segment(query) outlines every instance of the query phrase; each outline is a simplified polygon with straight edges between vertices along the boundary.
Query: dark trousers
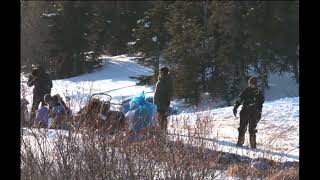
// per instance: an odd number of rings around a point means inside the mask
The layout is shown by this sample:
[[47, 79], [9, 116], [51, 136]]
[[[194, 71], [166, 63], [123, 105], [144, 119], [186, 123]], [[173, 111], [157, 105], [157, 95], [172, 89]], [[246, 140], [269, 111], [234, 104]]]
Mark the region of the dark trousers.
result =
[[41, 107], [44, 106], [45, 106], [44, 97], [44, 95], [40, 95], [34, 94], [33, 97], [32, 106], [31, 110], [30, 121], [34, 121], [32, 120], [34, 119], [36, 114], [36, 110], [38, 110], [38, 107], [41, 101]]
[[167, 116], [167, 112], [165, 111], [158, 111], [158, 123], [160, 127], [160, 129], [165, 130], [167, 129], [167, 122], [168, 124]]
[[170, 101], [163, 101], [162, 103], [156, 104], [157, 106], [157, 111], [158, 115], [157, 120], [161, 130], [165, 130], [167, 129], [167, 125], [168, 121], [167, 119], [170, 103]]
[[256, 128], [257, 124], [259, 121], [261, 117], [261, 113], [257, 110], [255, 109], [245, 108], [240, 111], [240, 126], [238, 130], [239, 130], [239, 135], [243, 137], [247, 129], [248, 123], [249, 125], [249, 131], [250, 135], [255, 135], [256, 131], [257, 132]]

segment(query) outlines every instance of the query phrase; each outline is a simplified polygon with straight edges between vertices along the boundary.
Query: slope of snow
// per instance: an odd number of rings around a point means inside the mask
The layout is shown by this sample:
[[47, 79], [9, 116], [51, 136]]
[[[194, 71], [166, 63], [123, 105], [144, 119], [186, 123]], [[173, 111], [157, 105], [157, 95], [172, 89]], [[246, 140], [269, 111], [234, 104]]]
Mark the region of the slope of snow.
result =
[[[258, 132], [257, 135], [257, 150], [253, 150], [249, 148], [249, 135], [247, 130], [245, 145], [242, 149], [235, 146], [238, 137], [239, 117], [234, 117], [232, 111], [233, 107], [229, 107], [195, 113], [182, 113], [182, 114], [170, 117], [171, 121], [169, 130], [171, 134], [175, 134], [172, 138], [182, 140], [186, 142], [191, 141], [196, 144], [200, 142], [206, 143], [208, 147], [224, 151], [252, 157], [266, 157], [278, 160], [295, 161], [299, 161], [299, 100], [298, 96], [293, 98], [286, 98], [274, 101], [265, 102], [263, 109], [262, 117], [257, 127]], [[191, 139], [186, 138], [187, 134], [195, 137]], [[200, 132], [195, 131], [196, 127], [202, 128]], [[177, 137], [176, 134], [180, 134]], [[241, 108], [240, 106], [238, 112]]]
[[[95, 72], [82, 75], [66, 79], [58, 80], [54, 80], [53, 83], [52, 94], [59, 94], [63, 97], [68, 96], [72, 99], [70, 105], [74, 112], [78, 111], [80, 107], [84, 105], [87, 99], [90, 94], [95, 93], [111, 91], [107, 93], [112, 96], [113, 101], [112, 102], [116, 103], [125, 98], [129, 96], [133, 96], [139, 93], [144, 90], [146, 92], [153, 92], [152, 87], [148, 86], [136, 86], [137, 81], [129, 78], [129, 77], [143, 75], [152, 75], [153, 71], [149, 68], [139, 65], [132, 60], [132, 57], [127, 57], [126, 55], [114, 56], [112, 57], [104, 56], [103, 68], [98, 70]], [[32, 88], [26, 88], [27, 91], [26, 96], [27, 100], [30, 102], [29, 107], [31, 109], [32, 95]], [[22, 84], [26, 87], [27, 77], [21, 76]]]

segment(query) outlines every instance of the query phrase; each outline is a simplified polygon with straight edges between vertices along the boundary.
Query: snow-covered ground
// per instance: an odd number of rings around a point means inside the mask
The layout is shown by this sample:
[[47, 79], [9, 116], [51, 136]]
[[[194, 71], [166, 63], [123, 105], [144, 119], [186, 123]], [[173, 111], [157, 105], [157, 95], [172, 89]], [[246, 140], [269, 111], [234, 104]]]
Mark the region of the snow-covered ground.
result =
[[[239, 117], [234, 117], [232, 111], [233, 107], [229, 107], [195, 113], [185, 113], [173, 116], [171, 116], [171, 122], [169, 125], [169, 132], [172, 134], [179, 134], [179, 136], [174, 136], [174, 140], [178, 137], [185, 142], [191, 141], [187, 137], [188, 135], [192, 137], [193, 144], [201, 142], [201, 140], [210, 148], [221, 151], [234, 153], [251, 157], [252, 158], [263, 157], [283, 161], [299, 161], [299, 97], [294, 98], [285, 98], [274, 101], [265, 102], [263, 109], [262, 117], [257, 127], [257, 149], [253, 150], [249, 148], [249, 134], [247, 130], [244, 147], [239, 148], [235, 146], [238, 137]], [[194, 133], [195, 127], [203, 128], [201, 132]], [[197, 118], [200, 119], [197, 124]]]
[[[288, 74], [284, 74], [283, 76], [269, 75], [270, 89], [266, 91], [266, 100], [263, 110], [262, 118], [258, 125], [257, 142], [258, 150], [252, 150], [246, 147], [248, 143], [247, 133], [245, 147], [239, 148], [234, 146], [236, 142], [238, 133], [239, 117], [234, 117], [232, 113], [232, 107], [228, 107], [195, 113], [183, 113], [176, 116], [172, 116], [169, 125], [169, 132], [180, 134], [179, 138], [183, 138], [188, 129], [192, 130], [197, 123], [196, 118], [198, 113], [202, 116], [207, 116], [208, 122], [199, 124], [202, 126], [206, 126], [196, 139], [202, 139], [209, 146], [223, 151], [235, 153], [252, 157], [265, 156], [276, 159], [280, 157], [285, 160], [299, 161], [299, 101], [298, 86]], [[58, 80], [53, 81], [52, 95], [58, 93], [63, 97], [67, 96], [71, 97], [70, 105], [74, 113], [78, 111], [84, 104], [90, 94], [109, 91], [108, 93], [112, 96], [114, 102], [118, 102], [125, 98], [136, 95], [142, 91], [147, 92], [147, 96], [153, 94], [153, 86], [136, 86], [137, 81], [128, 77], [143, 75], [151, 75], [153, 71], [134, 62], [131, 57], [123, 56], [104, 57], [104, 66], [100, 69], [94, 72], [71, 78]], [[21, 74], [21, 84], [26, 87], [26, 99], [30, 102], [28, 107], [31, 108], [32, 98], [32, 88], [26, 86], [26, 77]], [[183, 101], [176, 101], [172, 103], [178, 107], [184, 107]]]

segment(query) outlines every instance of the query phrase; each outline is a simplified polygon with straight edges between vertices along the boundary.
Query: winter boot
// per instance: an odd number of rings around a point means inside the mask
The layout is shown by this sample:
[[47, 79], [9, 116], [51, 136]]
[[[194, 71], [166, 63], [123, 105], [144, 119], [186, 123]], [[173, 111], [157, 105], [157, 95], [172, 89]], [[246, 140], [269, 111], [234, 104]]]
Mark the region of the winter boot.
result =
[[250, 134], [250, 145], [252, 149], [256, 149], [256, 134]]
[[236, 145], [237, 146], [242, 146], [244, 143], [245, 138], [245, 134], [243, 133], [239, 133], [238, 137], [238, 141]]

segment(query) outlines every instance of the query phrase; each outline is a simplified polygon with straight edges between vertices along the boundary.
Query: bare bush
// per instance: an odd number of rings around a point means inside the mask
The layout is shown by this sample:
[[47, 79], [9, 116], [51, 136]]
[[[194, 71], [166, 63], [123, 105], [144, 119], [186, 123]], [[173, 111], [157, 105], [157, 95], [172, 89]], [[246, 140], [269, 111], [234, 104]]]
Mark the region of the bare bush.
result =
[[[176, 119], [171, 121], [169, 131], [165, 132], [156, 128], [152, 128], [143, 130], [138, 133], [133, 133], [123, 129], [112, 135], [108, 133], [102, 128], [73, 128], [68, 131], [62, 130], [23, 128], [21, 138], [21, 179], [223, 179], [227, 177], [235, 177], [243, 179], [298, 179], [298, 167], [293, 167], [288, 170], [284, 170], [280, 163], [263, 158], [257, 160], [266, 164], [266, 168], [258, 168], [252, 165], [252, 159], [248, 158], [240, 158], [231, 153], [221, 152], [216, 149], [208, 148], [206, 142], [202, 137], [212, 132], [209, 125], [210, 116], [199, 116], [194, 128], [189, 127], [189, 119], [187, 118]], [[180, 135], [182, 132], [173, 127], [179, 124], [186, 126], [185, 137], [185, 141]]]

